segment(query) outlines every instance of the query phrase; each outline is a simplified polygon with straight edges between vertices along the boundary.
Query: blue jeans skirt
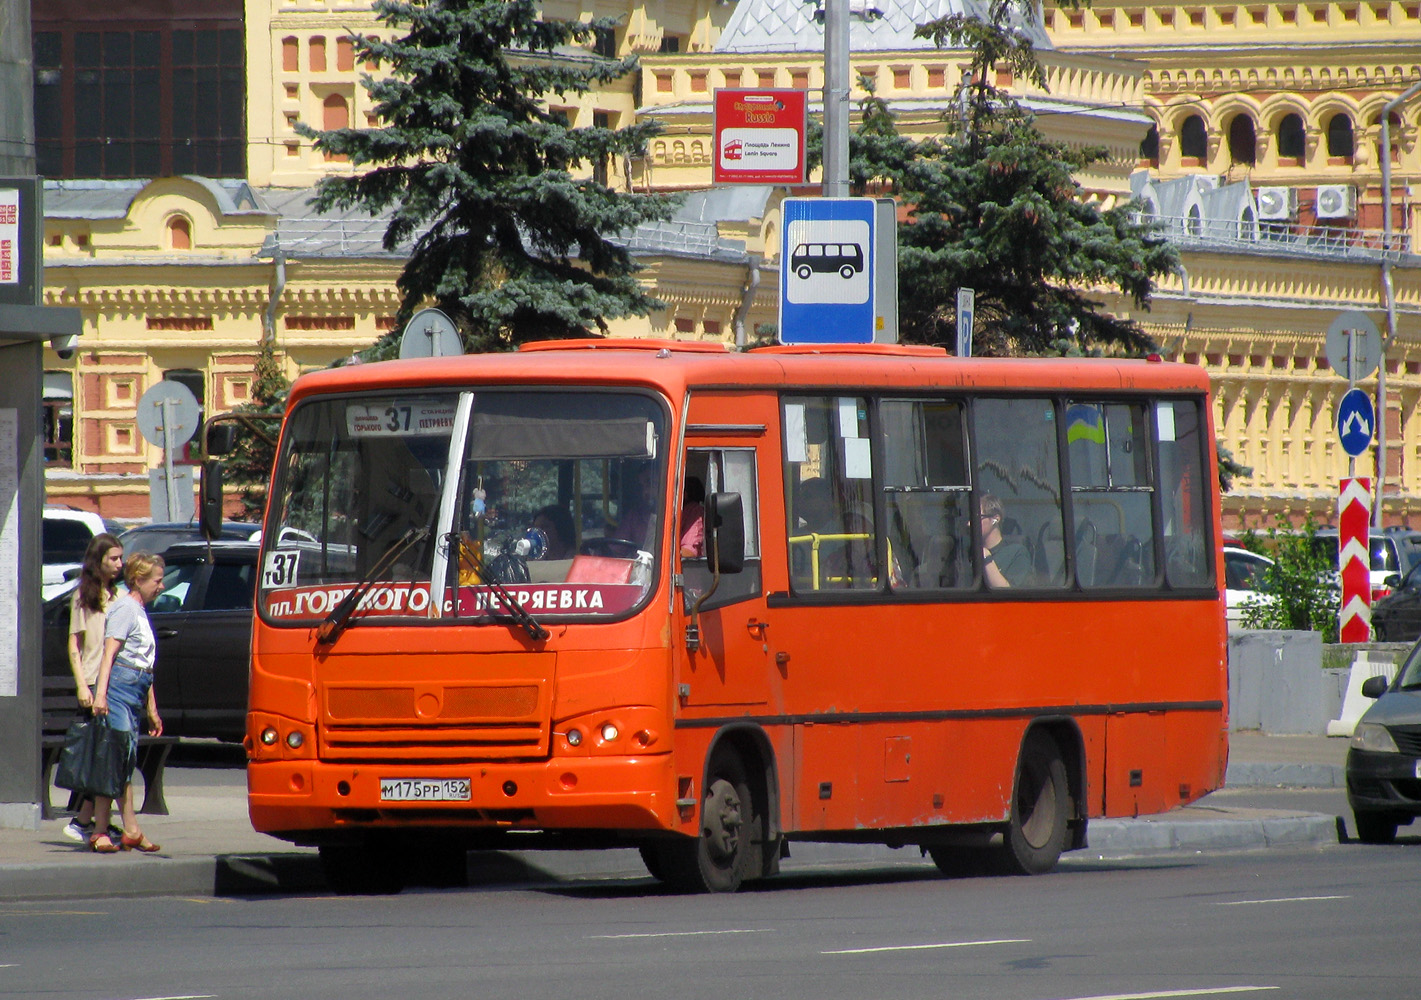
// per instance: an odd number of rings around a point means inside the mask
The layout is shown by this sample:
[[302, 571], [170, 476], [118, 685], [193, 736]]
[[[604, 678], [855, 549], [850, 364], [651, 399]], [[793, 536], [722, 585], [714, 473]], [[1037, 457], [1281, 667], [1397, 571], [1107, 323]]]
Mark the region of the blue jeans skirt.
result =
[[127, 773], [130, 780], [136, 761], [137, 742], [142, 722], [146, 715], [147, 696], [153, 681], [153, 672], [141, 671], [115, 663], [111, 669], [107, 691], [109, 706], [109, 725], [113, 729], [127, 734], [129, 747]]

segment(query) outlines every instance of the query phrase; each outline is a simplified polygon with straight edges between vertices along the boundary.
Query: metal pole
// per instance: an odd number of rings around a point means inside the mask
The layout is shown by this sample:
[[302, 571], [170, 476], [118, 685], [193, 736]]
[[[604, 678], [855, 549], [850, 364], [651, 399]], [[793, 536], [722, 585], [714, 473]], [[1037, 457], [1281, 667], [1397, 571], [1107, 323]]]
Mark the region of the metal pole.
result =
[[823, 95], [824, 141], [823, 164], [823, 197], [849, 197], [848, 171], [849, 151], [849, 0], [824, 0], [825, 26], [825, 77]]
[[1390, 132], [1389, 123], [1391, 112], [1421, 91], [1421, 82], [1417, 82], [1386, 104], [1381, 111], [1381, 181], [1383, 205], [1383, 246], [1382, 281], [1383, 306], [1387, 315], [1387, 330], [1381, 344], [1376, 400], [1377, 422], [1377, 461], [1375, 491], [1372, 515], [1372, 525], [1379, 529], [1383, 527], [1383, 492], [1388, 457], [1386, 391], [1387, 353], [1396, 335], [1395, 304], [1391, 273], [1392, 261], [1386, 256], [1391, 250], [1392, 221]]
[[170, 522], [179, 520], [176, 498], [176, 485], [174, 480], [172, 423], [173, 419], [173, 409], [176, 405], [176, 400], [166, 397], [161, 400], [163, 441], [166, 494], [167, 517]]

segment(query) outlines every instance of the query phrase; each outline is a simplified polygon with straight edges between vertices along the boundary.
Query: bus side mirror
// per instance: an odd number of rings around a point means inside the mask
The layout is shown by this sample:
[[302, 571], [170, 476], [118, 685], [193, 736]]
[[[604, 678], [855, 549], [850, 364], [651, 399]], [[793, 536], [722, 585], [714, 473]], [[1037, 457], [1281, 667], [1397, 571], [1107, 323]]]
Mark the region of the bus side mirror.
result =
[[209, 459], [203, 463], [201, 476], [200, 495], [199, 527], [202, 537], [209, 542], [218, 539], [221, 534], [223, 518], [223, 479], [221, 465], [217, 460]]
[[236, 424], [229, 422], [211, 424], [206, 431], [206, 454], [209, 456], [226, 455], [231, 453], [235, 447], [236, 433]]
[[705, 518], [708, 563], [711, 571], [727, 575], [743, 571], [745, 559], [745, 535], [742, 497], [737, 493], [713, 493], [706, 499]]

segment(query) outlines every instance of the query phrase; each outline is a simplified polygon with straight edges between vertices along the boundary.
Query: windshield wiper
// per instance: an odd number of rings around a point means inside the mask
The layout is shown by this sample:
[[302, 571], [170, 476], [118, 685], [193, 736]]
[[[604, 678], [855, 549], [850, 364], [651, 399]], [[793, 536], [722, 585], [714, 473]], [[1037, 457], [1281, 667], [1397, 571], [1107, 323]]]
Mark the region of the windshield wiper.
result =
[[318, 644], [327, 645], [333, 644], [346, 627], [361, 599], [371, 586], [408, 548], [429, 536], [430, 528], [422, 526], [411, 526], [401, 538], [397, 539], [339, 604], [327, 615], [318, 628], [316, 638]]
[[467, 558], [483, 584], [489, 588], [497, 597], [515, 623], [522, 627], [533, 641], [540, 642], [549, 638], [550, 634], [496, 578], [487, 570], [487, 565], [478, 551], [476, 544], [467, 544], [460, 535], [451, 533], [450, 538], [453, 545], [457, 546], [461, 558]]

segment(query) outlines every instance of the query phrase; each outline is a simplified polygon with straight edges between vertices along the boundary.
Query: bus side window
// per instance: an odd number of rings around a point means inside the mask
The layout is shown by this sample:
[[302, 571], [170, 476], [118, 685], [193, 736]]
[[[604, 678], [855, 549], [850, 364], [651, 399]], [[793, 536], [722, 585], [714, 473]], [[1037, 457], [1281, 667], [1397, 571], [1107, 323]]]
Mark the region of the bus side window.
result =
[[969, 514], [970, 486], [966, 457], [965, 422], [961, 403], [938, 400], [888, 400], [880, 403], [881, 431], [885, 480], [883, 488], [887, 521], [885, 528], [896, 570], [889, 579], [894, 590], [963, 588], [973, 586]]
[[1061, 475], [1056, 428], [1056, 410], [1052, 400], [1044, 397], [981, 398], [972, 406], [978, 502], [988, 494], [1000, 501], [1002, 510], [1001, 531], [1004, 542], [1027, 550], [1030, 569], [1009, 585], [1016, 587], [1061, 587], [1065, 585]]
[[786, 397], [783, 404], [788, 544], [792, 591], [799, 594], [827, 590], [871, 590], [878, 587], [877, 545], [872, 478], [872, 440], [869, 435], [867, 398], [855, 396]]
[[1203, 460], [1204, 424], [1196, 400], [1162, 401], [1156, 405], [1156, 423], [1163, 508], [1163, 528], [1167, 583], [1173, 587], [1204, 586], [1212, 580], [1213, 550], [1206, 528], [1209, 513]]
[[1083, 564], [1078, 555], [1078, 581], [1083, 588], [1156, 586], [1152, 493], [1153, 487], [1146, 409], [1142, 403], [1071, 401], [1066, 406], [1066, 432], [1069, 452], [1073, 516], [1078, 540], [1092, 536], [1095, 546], [1089, 575], [1079, 570]]
[[[746, 567], [742, 573], [722, 576], [713, 596], [701, 608], [708, 611], [761, 593], [759, 521], [756, 452], [753, 448], [688, 448], [684, 458], [681, 517], [677, 536], [684, 541], [696, 511], [686, 503], [687, 484], [694, 480], [699, 482], [705, 493], [735, 493], [740, 495], [743, 509]], [[682, 555], [682, 570], [685, 577], [687, 594], [708, 590], [711, 580], [708, 563], [703, 550], [692, 556]]]

